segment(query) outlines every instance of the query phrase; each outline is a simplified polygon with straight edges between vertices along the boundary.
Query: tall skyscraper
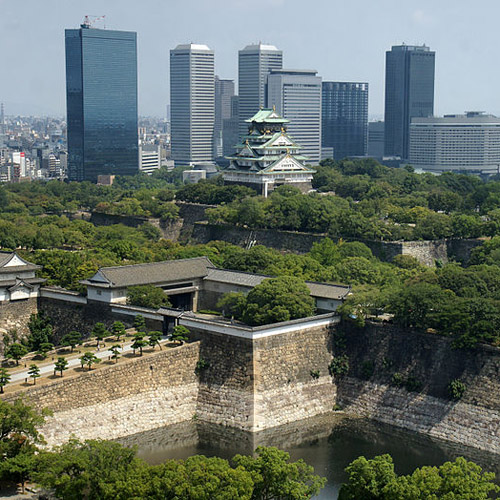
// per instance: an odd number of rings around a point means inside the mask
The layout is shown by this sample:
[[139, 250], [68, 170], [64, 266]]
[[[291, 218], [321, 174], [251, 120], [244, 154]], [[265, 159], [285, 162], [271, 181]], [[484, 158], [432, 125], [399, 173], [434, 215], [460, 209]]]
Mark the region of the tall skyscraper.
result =
[[433, 115], [434, 109], [434, 87], [435, 65], [435, 53], [425, 46], [393, 46], [391, 51], [386, 52], [385, 114], [385, 156], [397, 156], [407, 160], [409, 153], [409, 132], [411, 119], [417, 117], [429, 117]]
[[231, 96], [231, 114], [229, 118], [223, 120], [223, 156], [225, 157], [234, 154], [237, 144], [239, 144], [240, 140], [238, 125], [239, 115], [239, 96]]
[[373, 158], [382, 159], [384, 155], [384, 131], [384, 121], [374, 121], [368, 123], [368, 147], [367, 152], [368, 156]]
[[233, 80], [221, 79], [217, 76], [215, 76], [215, 113], [214, 136], [214, 157], [218, 158], [223, 156], [223, 126], [224, 120], [231, 118], [231, 99], [234, 95], [234, 91], [235, 89]]
[[367, 148], [368, 106], [368, 83], [346, 82], [322, 82], [322, 147], [327, 148], [333, 148], [334, 158], [338, 160], [350, 156], [366, 156]]
[[170, 52], [170, 86], [171, 118], [171, 156], [177, 165], [190, 165], [200, 162], [213, 161], [213, 145], [215, 96], [214, 53], [207, 45], [191, 44], [179, 45]]
[[267, 77], [272, 69], [281, 69], [283, 62], [283, 53], [274, 46], [270, 45], [265, 45], [259, 42], [259, 44], [249, 45], [239, 51], [238, 72], [239, 117], [239, 132], [241, 137], [247, 133], [247, 125], [244, 120], [251, 118], [260, 108], [267, 106], [266, 98], [267, 96]]
[[136, 33], [91, 28], [89, 24], [82, 24], [80, 29], [65, 30], [66, 59], [67, 130], [69, 159], [68, 164], [68, 176], [70, 180], [85, 180], [96, 181], [98, 175], [117, 174], [135, 174], [138, 170], [137, 92], [137, 46]]
[[321, 77], [316, 76], [316, 70], [301, 70], [271, 69], [268, 79], [267, 90], [267, 102], [269, 107], [274, 106], [278, 114], [289, 121], [288, 131], [292, 138], [302, 147], [301, 154], [307, 157], [306, 162], [317, 165], [321, 159], [321, 96], [322, 90]]

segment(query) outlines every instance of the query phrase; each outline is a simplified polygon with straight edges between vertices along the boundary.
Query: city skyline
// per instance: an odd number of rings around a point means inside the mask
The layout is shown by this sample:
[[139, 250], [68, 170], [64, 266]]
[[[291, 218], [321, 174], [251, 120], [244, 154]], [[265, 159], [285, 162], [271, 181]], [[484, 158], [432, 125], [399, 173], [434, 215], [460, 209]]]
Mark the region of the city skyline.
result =
[[[248, 5], [238, 0], [230, 3], [215, 0], [211, 2], [191, 1], [176, 5], [151, 0], [140, 6], [127, 2], [109, 1], [104, 4], [91, 0], [84, 9], [73, 0], [57, 4], [58, 16], [49, 15], [56, 3], [52, 0], [40, 4], [31, 0], [20, 3], [10, 3], [0, 0], [3, 15], [0, 24], [0, 58], [10, 74], [24, 77], [4, 79], [0, 85], [0, 98], [8, 115], [64, 115], [64, 28], [78, 27], [86, 13], [105, 14], [107, 28], [138, 32], [139, 71], [139, 114], [164, 117], [168, 100], [168, 51], [180, 43], [193, 42], [207, 44], [215, 51], [216, 73], [223, 79], [237, 79], [238, 50], [249, 44], [261, 41], [277, 46], [284, 54], [283, 67], [316, 69], [324, 81], [367, 81], [370, 85], [370, 116], [382, 117], [384, 102], [384, 54], [392, 45], [425, 43], [436, 51], [436, 77], [435, 114], [456, 113], [466, 110], [483, 110], [500, 115], [500, 106], [496, 102], [496, 69], [489, 62], [484, 47], [495, 46], [499, 38], [493, 23], [500, 11], [500, 5], [492, 1], [485, 2], [481, 11], [464, 1], [435, 3], [424, 0], [417, 7], [386, 0], [376, 4], [366, 1], [350, 6], [318, 1], [315, 9], [294, 0], [258, 0]], [[190, 15], [195, 9], [198, 15]]]

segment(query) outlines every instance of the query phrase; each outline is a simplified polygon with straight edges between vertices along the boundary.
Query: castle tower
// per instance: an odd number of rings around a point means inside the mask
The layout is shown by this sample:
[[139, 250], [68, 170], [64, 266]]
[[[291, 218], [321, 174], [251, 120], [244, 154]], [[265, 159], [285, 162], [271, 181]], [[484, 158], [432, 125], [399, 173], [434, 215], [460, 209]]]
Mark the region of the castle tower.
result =
[[242, 184], [253, 188], [260, 194], [266, 197], [270, 191], [283, 184], [291, 184], [306, 192], [311, 189], [311, 182], [315, 170], [305, 165], [306, 157], [300, 154], [300, 147], [287, 132], [287, 125], [289, 121], [279, 116], [275, 109], [264, 108], [257, 112], [252, 118], [245, 120], [248, 125], [248, 134], [243, 137], [241, 144], [236, 145], [237, 152], [234, 156], [226, 157], [230, 162], [229, 166], [222, 172], [225, 184]]

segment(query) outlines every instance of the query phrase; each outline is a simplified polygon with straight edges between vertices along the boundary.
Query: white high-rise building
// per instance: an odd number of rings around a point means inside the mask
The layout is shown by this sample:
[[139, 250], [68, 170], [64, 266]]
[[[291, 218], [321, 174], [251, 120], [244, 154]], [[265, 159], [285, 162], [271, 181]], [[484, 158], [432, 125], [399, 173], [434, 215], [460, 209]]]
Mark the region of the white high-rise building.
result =
[[486, 115], [481, 112], [467, 112], [462, 115], [447, 115], [443, 117], [423, 118], [413, 118], [410, 127], [410, 138], [409, 163], [417, 169], [436, 172], [453, 171], [496, 173], [500, 170], [500, 119], [492, 115]]
[[142, 145], [139, 145], [139, 171], [150, 175], [156, 170], [161, 169], [161, 146], [154, 144], [146, 144]]
[[201, 162], [211, 161], [213, 157], [214, 103], [215, 94], [214, 87], [214, 53], [207, 45], [191, 44], [179, 45], [174, 49], [170, 51], [170, 91], [171, 133], [171, 155], [176, 165], [190, 165]]
[[267, 106], [267, 77], [272, 69], [281, 69], [283, 64], [283, 53], [274, 46], [257, 43], [259, 44], [249, 45], [239, 51], [238, 70], [239, 119], [239, 132], [241, 137], [247, 134], [247, 125], [245, 121], [255, 115], [259, 109]]
[[317, 165], [321, 159], [321, 126], [322, 78], [317, 76], [315, 70], [299, 70], [273, 69], [268, 76], [267, 85], [267, 102], [269, 107], [275, 107], [277, 113], [289, 121], [288, 132], [295, 141], [302, 146], [301, 153], [307, 157], [306, 163]]

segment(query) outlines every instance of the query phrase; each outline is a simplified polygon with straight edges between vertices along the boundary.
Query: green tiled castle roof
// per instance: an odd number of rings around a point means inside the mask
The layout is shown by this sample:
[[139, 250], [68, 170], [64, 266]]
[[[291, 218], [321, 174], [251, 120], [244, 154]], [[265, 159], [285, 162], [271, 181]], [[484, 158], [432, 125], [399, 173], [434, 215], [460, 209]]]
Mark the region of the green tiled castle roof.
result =
[[285, 119], [278, 115], [274, 109], [267, 108], [263, 108], [258, 111], [254, 116], [249, 119], [245, 120], [245, 122], [250, 123], [254, 122], [257, 123], [288, 123], [290, 120]]

